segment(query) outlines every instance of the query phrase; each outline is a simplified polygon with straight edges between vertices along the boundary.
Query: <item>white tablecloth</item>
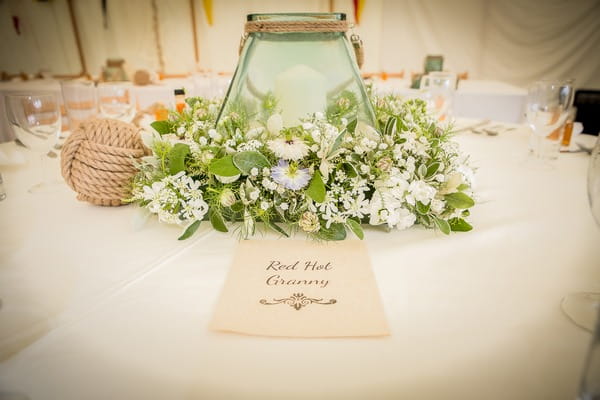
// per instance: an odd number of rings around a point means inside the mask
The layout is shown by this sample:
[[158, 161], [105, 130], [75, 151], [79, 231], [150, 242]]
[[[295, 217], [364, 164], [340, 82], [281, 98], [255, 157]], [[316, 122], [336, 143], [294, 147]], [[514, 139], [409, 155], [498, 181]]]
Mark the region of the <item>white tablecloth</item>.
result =
[[[133, 95], [135, 99], [136, 109], [141, 110], [146, 109], [154, 103], [159, 102], [169, 107], [174, 108], [174, 89], [185, 88], [187, 96], [220, 97], [224, 96], [229, 83], [230, 77], [224, 76], [202, 77], [204, 76], [192, 76], [189, 78], [173, 79], [166, 79], [157, 84], [133, 87]], [[4, 104], [4, 95], [10, 93], [24, 93], [34, 91], [48, 91], [58, 93], [62, 105], [62, 98], [61, 89], [59, 81], [51, 79], [42, 79], [20, 82], [16, 81], [12, 82], [0, 82], [0, 143], [14, 139], [14, 135], [7, 122]]]
[[[48, 195], [29, 195], [25, 190], [36, 181], [37, 174], [25, 166], [0, 167], [9, 197], [0, 203], [0, 359], [0, 391], [23, 393], [33, 400], [104, 399], [481, 399], [574, 399], [590, 334], [572, 324], [560, 311], [560, 298], [573, 291], [600, 291], [600, 231], [594, 223], [586, 199], [586, 170], [589, 157], [586, 153], [562, 154], [551, 169], [535, 169], [526, 165], [527, 130], [518, 129], [493, 137], [462, 132], [457, 138], [477, 168], [479, 204], [472, 211], [473, 232], [449, 235], [416, 227], [389, 233], [367, 228], [366, 241], [392, 335], [382, 339], [276, 339], [209, 332], [207, 325], [237, 243], [236, 236], [214, 232], [204, 223], [194, 238], [178, 242], [179, 229], [152, 221], [136, 229], [136, 207], [102, 208], [79, 202], [65, 185]], [[13, 143], [0, 146], [4, 153], [17, 150]], [[50, 160], [53, 173], [58, 177], [58, 159]]]
[[[527, 92], [525, 89], [502, 82], [485, 80], [473, 80], [469, 79], [460, 81], [454, 96], [453, 112], [455, 116], [462, 118], [470, 118], [487, 119], [511, 123], [519, 123], [523, 121], [524, 110]], [[395, 94], [407, 97], [422, 97], [422, 92], [418, 89], [411, 89], [409, 79], [390, 79], [385, 81], [374, 81], [374, 88], [380, 94]]]

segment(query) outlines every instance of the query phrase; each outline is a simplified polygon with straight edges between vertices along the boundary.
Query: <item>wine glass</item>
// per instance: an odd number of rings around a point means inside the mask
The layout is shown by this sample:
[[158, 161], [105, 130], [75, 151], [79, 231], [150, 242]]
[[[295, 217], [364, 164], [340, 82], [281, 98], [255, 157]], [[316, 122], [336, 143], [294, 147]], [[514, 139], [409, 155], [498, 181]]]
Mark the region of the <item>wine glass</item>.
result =
[[431, 113], [436, 116], [439, 121], [449, 123], [451, 122], [453, 110], [453, 102], [457, 79], [455, 74], [448, 72], [436, 71], [438, 72], [431, 72], [421, 78], [420, 84], [420, 88], [424, 93], [425, 100]]
[[89, 81], [82, 81], [73, 80], [61, 82], [61, 88], [64, 102], [69, 121], [69, 130], [72, 132], [78, 127], [81, 122], [97, 114], [97, 102], [96, 89], [93, 82]]
[[131, 122], [135, 115], [135, 110], [134, 97], [132, 91], [134, 86], [129, 82], [103, 82], [98, 84], [97, 93], [98, 91], [98, 100], [101, 115], [106, 118], [115, 119], [127, 122]]
[[[591, 332], [593, 330], [600, 306], [600, 292], [578, 292], [569, 294], [563, 298], [561, 305], [562, 309], [569, 318], [577, 325]], [[600, 139], [599, 137], [591, 154], [588, 170], [587, 181], [588, 198], [591, 212], [598, 226], [600, 227]]]
[[40, 163], [39, 168], [42, 174], [41, 181], [29, 189], [29, 193], [44, 192], [51, 190], [54, 185], [50, 184], [46, 178], [44, 162], [48, 153], [57, 142], [61, 132], [61, 116], [58, 96], [53, 93], [36, 92], [27, 94], [7, 94], [5, 100], [6, 113], [8, 121], [17, 139], [27, 148], [39, 156]]
[[569, 107], [573, 97], [573, 87], [572, 82], [556, 80], [541, 80], [534, 83], [529, 87], [526, 106], [526, 116], [527, 122], [532, 131], [530, 144], [532, 148], [534, 157], [546, 161], [558, 158], [562, 137], [562, 127], [567, 119]]

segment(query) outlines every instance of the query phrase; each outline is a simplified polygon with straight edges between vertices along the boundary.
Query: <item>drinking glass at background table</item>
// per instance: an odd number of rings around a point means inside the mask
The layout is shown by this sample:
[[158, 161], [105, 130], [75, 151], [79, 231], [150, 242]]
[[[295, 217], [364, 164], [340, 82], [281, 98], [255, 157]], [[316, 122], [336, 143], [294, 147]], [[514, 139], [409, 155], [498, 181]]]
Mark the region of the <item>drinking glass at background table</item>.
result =
[[[576, 292], [569, 294], [562, 299], [561, 308], [570, 319], [577, 325], [589, 331], [593, 329], [600, 305], [600, 292]], [[591, 155], [588, 169], [587, 184], [588, 199], [591, 212], [594, 219], [600, 229], [600, 139], [598, 139]]]
[[131, 82], [103, 82], [98, 84], [98, 88], [97, 88], [100, 113], [103, 117], [107, 118], [120, 120], [126, 122], [130, 122], [133, 120], [135, 113], [135, 108], [134, 97], [132, 92], [133, 86]]
[[63, 99], [69, 122], [69, 130], [72, 131], [76, 129], [80, 123], [89, 118], [96, 116], [98, 111], [97, 102], [96, 89], [93, 82], [87, 81], [63, 81], [61, 84]]
[[568, 81], [552, 80], [542, 80], [534, 83], [529, 87], [525, 113], [527, 122], [532, 131], [530, 144], [535, 158], [546, 161], [556, 159], [558, 156], [562, 140], [563, 129], [573, 97], [573, 87], [572, 82]]
[[457, 79], [455, 74], [448, 72], [430, 72], [429, 74], [421, 77], [420, 88], [424, 93], [428, 108], [431, 113], [436, 116], [438, 120], [447, 123], [451, 122], [453, 114], [453, 105]]
[[41, 182], [28, 189], [30, 193], [50, 191], [55, 186], [46, 179], [46, 169], [44, 165], [48, 153], [57, 142], [61, 131], [61, 116], [58, 96], [53, 93], [31, 93], [19, 95], [6, 95], [5, 102], [7, 119], [17, 139], [27, 148], [38, 155], [40, 162], [39, 169], [42, 176]]
[[585, 359], [584, 368], [578, 394], [577, 400], [596, 400], [600, 399], [600, 309], [599, 311], [593, 336]]

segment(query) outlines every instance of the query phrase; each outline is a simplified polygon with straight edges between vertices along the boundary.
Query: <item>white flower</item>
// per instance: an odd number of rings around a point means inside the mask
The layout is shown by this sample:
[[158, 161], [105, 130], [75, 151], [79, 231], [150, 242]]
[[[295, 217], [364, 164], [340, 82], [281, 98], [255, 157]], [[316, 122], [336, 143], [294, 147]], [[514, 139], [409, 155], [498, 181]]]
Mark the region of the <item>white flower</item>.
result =
[[153, 147], [155, 141], [159, 141], [160, 139], [160, 135], [155, 131], [141, 130], [140, 135], [143, 143], [146, 147], [151, 148]]
[[298, 224], [302, 230], [308, 233], [312, 233], [317, 232], [320, 228], [320, 224], [318, 218], [316, 214], [309, 211], [305, 211], [298, 222]]
[[288, 210], [289, 206], [289, 204], [285, 202], [282, 202], [279, 206], [283, 211]]
[[361, 193], [357, 196], [351, 197], [344, 201], [344, 208], [346, 208], [348, 215], [355, 217], [361, 218], [368, 213], [369, 209], [369, 201], [365, 199], [364, 193]]
[[220, 204], [225, 207], [229, 207], [233, 205], [236, 201], [236, 197], [234, 193], [231, 189], [227, 188], [221, 192], [221, 193], [219, 197]]
[[455, 172], [447, 177], [447, 181], [443, 184], [439, 192], [439, 193], [443, 195], [453, 193], [457, 191], [459, 186], [463, 183], [463, 176], [460, 172]]
[[286, 189], [297, 190], [301, 189], [307, 185], [311, 177], [308, 169], [300, 169], [294, 164], [290, 165], [287, 161], [279, 160], [278, 165], [271, 168], [271, 178], [276, 182], [284, 186]]
[[260, 135], [264, 130], [264, 128], [260, 127], [256, 127], [258, 128], [253, 128], [249, 130], [248, 131], [246, 134], [246, 138], [250, 139], [254, 139], [260, 136]]
[[324, 112], [316, 112], [315, 115], [315, 119], [320, 120], [324, 120], [325, 118], [324, 114], [322, 113]]
[[445, 205], [445, 201], [437, 199], [432, 199], [431, 202], [431, 208], [430, 206], [431, 211], [435, 214], [439, 214], [442, 212], [443, 212]]
[[267, 143], [270, 150], [280, 159], [297, 161], [307, 156], [308, 154], [309, 148], [301, 139], [292, 137], [288, 139], [284, 138], [279, 138], [271, 140]]
[[263, 201], [260, 203], [260, 207], [261, 209], [266, 211], [267, 210], [271, 207], [270, 206], [269, 202], [265, 201]]
[[247, 180], [241, 184], [239, 193], [242, 201], [244, 205], [248, 205], [254, 202], [258, 199], [260, 193], [259, 189], [254, 186], [250, 180]]
[[435, 188], [421, 180], [411, 182], [408, 189], [416, 201], [422, 202], [426, 206], [431, 200], [435, 196], [436, 192]]
[[413, 225], [416, 221], [416, 216], [408, 210], [404, 208], [400, 208], [395, 210], [395, 212], [388, 219], [389, 223], [391, 227], [395, 227], [400, 230], [408, 228]]
[[250, 171], [251, 176], [257, 176], [259, 172], [258, 169], [259, 168], [253, 167]]
[[283, 128], [283, 120], [281, 115], [276, 113], [270, 116], [267, 121], [267, 130], [273, 135], [278, 135], [279, 133]]
[[178, 127], [176, 131], [177, 131], [177, 134], [181, 136], [181, 135], [185, 134], [186, 130], [187, 129], [183, 126], [179, 126], [181, 127]]
[[214, 139], [219, 135], [217, 131], [213, 128], [211, 129], [209, 129], [208, 134], [210, 138]]

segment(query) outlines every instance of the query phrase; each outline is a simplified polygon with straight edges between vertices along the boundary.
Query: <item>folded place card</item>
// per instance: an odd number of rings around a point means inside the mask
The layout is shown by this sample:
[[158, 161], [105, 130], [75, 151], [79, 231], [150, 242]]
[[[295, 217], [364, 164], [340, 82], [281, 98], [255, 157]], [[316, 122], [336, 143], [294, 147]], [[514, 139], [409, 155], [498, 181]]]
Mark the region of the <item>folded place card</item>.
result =
[[212, 330], [254, 335], [292, 337], [360, 337], [389, 335], [389, 330], [371, 268], [366, 248], [362, 242], [352, 241], [318, 243], [294, 240], [250, 240], [240, 242], [210, 325]]

